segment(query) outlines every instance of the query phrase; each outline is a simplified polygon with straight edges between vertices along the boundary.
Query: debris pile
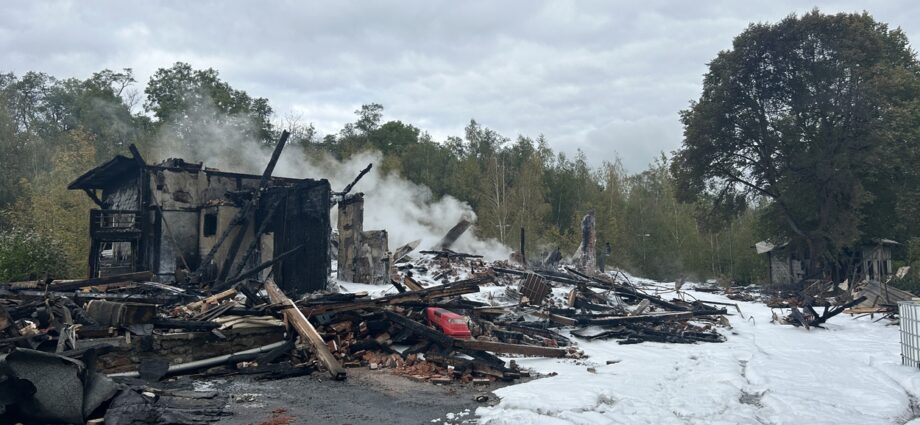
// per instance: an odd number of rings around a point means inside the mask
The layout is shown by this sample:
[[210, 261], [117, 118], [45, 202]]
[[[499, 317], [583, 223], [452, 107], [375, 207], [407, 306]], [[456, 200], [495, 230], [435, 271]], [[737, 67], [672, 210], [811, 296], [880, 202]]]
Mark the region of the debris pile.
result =
[[830, 280], [814, 279], [802, 281], [797, 285], [802, 289], [772, 289], [756, 286], [727, 288], [723, 293], [730, 299], [744, 301], [762, 301], [769, 307], [778, 311], [773, 311], [772, 323], [789, 325], [810, 329], [814, 327], [821, 328], [829, 319], [842, 313], [857, 317], [881, 315], [878, 320], [891, 319], [896, 323], [899, 302], [911, 300], [915, 296], [909, 292], [898, 289], [885, 282], [871, 280], [852, 285], [847, 281], [837, 284]]
[[[202, 378], [243, 374], [271, 380], [323, 371], [336, 379], [346, 379], [348, 368], [361, 367], [384, 370], [415, 380], [437, 383], [487, 384], [496, 380], [508, 381], [531, 376], [509, 356], [582, 357], [570, 336], [582, 339], [616, 338], [625, 344], [651, 342], [688, 343], [725, 341], [716, 328], [725, 324], [726, 308], [700, 301], [668, 300], [642, 290], [623, 275], [591, 274], [572, 268], [530, 270], [507, 262], [487, 263], [474, 255], [454, 252], [444, 248], [413, 258], [406, 254], [390, 268], [391, 294], [374, 297], [365, 292], [317, 292], [295, 301], [288, 297], [270, 278], [262, 283], [251, 280], [216, 293], [183, 286], [152, 282], [152, 274], [140, 272], [92, 279], [13, 282], [0, 285], [0, 352], [60, 357], [96, 374], [107, 372], [120, 392], [131, 391], [133, 401], [110, 396], [101, 402], [108, 424], [110, 411], [141, 410], [138, 404], [151, 384], [172, 376], [194, 374]], [[185, 394], [191, 405], [213, 406], [213, 397], [204, 399], [202, 394]], [[33, 379], [12, 372], [0, 378], [15, 381]], [[158, 411], [157, 403], [147, 403], [145, 408]], [[201, 418], [220, 418], [218, 413]]]
[[[582, 247], [566, 268], [558, 249], [543, 262], [527, 262], [522, 229], [521, 248], [509, 261], [487, 262], [479, 255], [450, 249], [472, 223], [462, 219], [433, 248], [411, 255], [421, 243], [415, 240], [389, 253], [386, 231], [363, 231], [363, 197], [349, 192], [369, 167], [341, 192], [331, 192], [328, 182], [273, 178], [271, 173], [288, 136], [285, 132], [262, 176], [226, 173], [177, 160], [155, 166], [147, 165], [132, 145], [133, 160], [122, 156], [80, 177], [72, 186], [87, 192], [101, 208], [92, 212], [90, 279], [0, 282], [0, 419], [8, 421], [68, 423], [205, 423], [221, 419], [227, 395], [216, 391], [195, 391], [173, 378], [189, 374], [202, 379], [248, 374], [256, 379], [280, 379], [322, 372], [337, 380], [347, 379], [348, 368], [365, 367], [435, 384], [485, 384], [531, 377], [513, 358], [523, 356], [582, 358], [573, 337], [581, 339], [618, 338], [623, 345], [647, 342], [688, 343], [725, 341], [716, 328], [727, 325], [724, 306], [686, 298], [677, 285], [670, 300], [630, 282], [625, 274], [599, 272], [591, 254], [596, 247], [593, 212], [584, 218]], [[340, 204], [338, 243], [332, 240], [328, 214], [331, 205]], [[376, 285], [373, 293], [347, 290], [352, 281]], [[338, 258], [336, 271], [329, 267], [333, 256]]]

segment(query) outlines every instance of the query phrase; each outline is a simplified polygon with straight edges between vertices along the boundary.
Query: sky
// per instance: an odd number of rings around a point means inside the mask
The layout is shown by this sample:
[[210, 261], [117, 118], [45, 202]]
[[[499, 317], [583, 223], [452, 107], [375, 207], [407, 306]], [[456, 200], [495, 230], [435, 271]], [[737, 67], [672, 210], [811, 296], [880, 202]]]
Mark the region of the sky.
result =
[[431, 1], [264, 1], [260, 2], [162, 1], [19, 1], [5, 2], [0, 20], [0, 72], [42, 71], [60, 78], [84, 78], [101, 69], [133, 68], [140, 90], [156, 70], [182, 60], [197, 68], [215, 68], [232, 87], [269, 100], [279, 118], [292, 117], [315, 126], [322, 134], [334, 133], [353, 118], [361, 104], [379, 103], [385, 106], [384, 120], [400, 120], [417, 126], [439, 140], [461, 135], [470, 118], [508, 137], [544, 135], [552, 149], [572, 155], [581, 149], [593, 166], [620, 158], [628, 172], [642, 171], [661, 152], [670, 153], [679, 147], [683, 136], [678, 112], [699, 96], [707, 63], [752, 22], [775, 22], [792, 13], [802, 14], [816, 7], [827, 13], [868, 11], [878, 20], [903, 29], [915, 44], [920, 41], [920, 1], [855, 2], [751, 1]]

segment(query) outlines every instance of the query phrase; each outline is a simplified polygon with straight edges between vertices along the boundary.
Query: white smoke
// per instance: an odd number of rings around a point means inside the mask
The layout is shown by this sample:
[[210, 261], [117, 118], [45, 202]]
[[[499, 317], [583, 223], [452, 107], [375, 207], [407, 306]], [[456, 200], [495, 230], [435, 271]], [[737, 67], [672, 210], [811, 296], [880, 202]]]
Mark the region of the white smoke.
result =
[[[383, 174], [377, 165], [382, 164], [382, 155], [378, 152], [365, 152], [354, 155], [346, 161], [338, 161], [327, 155], [321, 158], [306, 158], [296, 147], [282, 156], [276, 169], [276, 175], [303, 178], [325, 178], [330, 181], [334, 190], [343, 190], [370, 162], [376, 165], [351, 191], [365, 193], [364, 230], [387, 230], [391, 250], [417, 239], [421, 240], [420, 249], [432, 248], [461, 218], [475, 222], [475, 213], [469, 205], [449, 195], [435, 201], [430, 190], [393, 173]], [[489, 259], [506, 259], [512, 250], [493, 239], [480, 239], [475, 236], [475, 228], [471, 228], [451, 248], [457, 251], [483, 255]], [[333, 220], [337, 215], [337, 211], [333, 209]]]
[[[273, 175], [296, 178], [328, 179], [334, 191], [342, 191], [370, 162], [376, 165], [354, 188], [351, 193], [363, 192], [365, 196], [364, 230], [387, 230], [390, 250], [417, 239], [422, 240], [419, 249], [430, 249], [462, 218], [475, 223], [475, 213], [468, 204], [450, 196], [434, 199], [430, 189], [407, 180], [393, 173], [382, 174], [378, 165], [382, 163], [382, 155], [378, 152], [365, 152], [354, 155], [345, 161], [339, 161], [328, 155], [308, 157], [300, 146], [289, 142], [282, 153]], [[203, 162], [204, 166], [235, 172], [261, 174], [271, 157], [271, 147], [262, 147], [250, 140], [240, 128], [247, 118], [222, 115], [206, 108], [203, 117], [184, 117], [190, 121], [211, 123], [193, 128], [182, 128], [188, 133], [182, 138], [196, 142], [176, 143], [177, 127], [165, 126], [154, 155], [161, 159], [181, 158], [189, 162]], [[494, 239], [481, 239], [475, 236], [475, 224], [451, 248], [456, 251], [482, 255], [489, 260], [507, 259], [512, 250]], [[331, 211], [333, 224], [337, 217], [337, 208]]]

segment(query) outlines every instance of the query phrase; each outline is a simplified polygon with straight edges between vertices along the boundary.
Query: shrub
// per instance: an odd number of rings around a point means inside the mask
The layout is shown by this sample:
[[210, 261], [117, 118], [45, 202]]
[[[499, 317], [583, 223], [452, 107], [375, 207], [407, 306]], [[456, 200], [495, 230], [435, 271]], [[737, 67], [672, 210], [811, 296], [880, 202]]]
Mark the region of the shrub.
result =
[[13, 227], [14, 228], [0, 230], [0, 281], [14, 281], [40, 279], [48, 275], [61, 277], [67, 273], [67, 263], [65, 249], [60, 241], [28, 229]]

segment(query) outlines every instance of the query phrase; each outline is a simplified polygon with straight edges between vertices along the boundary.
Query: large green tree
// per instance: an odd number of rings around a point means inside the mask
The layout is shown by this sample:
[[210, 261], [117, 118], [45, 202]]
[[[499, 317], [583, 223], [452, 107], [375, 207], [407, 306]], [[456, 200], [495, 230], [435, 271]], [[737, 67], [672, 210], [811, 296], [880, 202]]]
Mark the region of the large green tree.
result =
[[826, 15], [815, 10], [800, 17], [792, 15], [775, 24], [754, 24], [734, 39], [732, 49], [721, 52], [709, 65], [701, 97], [682, 113], [684, 141], [671, 166], [684, 199], [707, 193], [720, 207], [733, 209], [743, 205], [745, 199], [760, 198], [767, 202], [765, 218], [775, 236], [786, 237], [810, 255], [812, 272], [847, 264], [845, 248], [865, 238], [896, 236], [898, 218], [893, 216], [900, 201], [903, 210], [909, 210], [905, 199], [897, 199], [899, 190], [906, 182], [896, 180], [910, 164], [917, 164], [917, 128], [920, 122], [920, 66], [903, 32], [876, 21], [867, 13]]
[[185, 148], [194, 152], [197, 144], [219, 140], [229, 143], [239, 143], [254, 142], [270, 144], [275, 140], [271, 119], [273, 111], [266, 98], [254, 98], [242, 90], [235, 89], [220, 78], [218, 71], [210, 68], [202, 70], [195, 69], [186, 63], [178, 62], [169, 68], [161, 68], [151, 77], [145, 90], [147, 97], [144, 108], [156, 118], [161, 135], [161, 144], [175, 144], [174, 148]]
[[128, 144], [140, 142], [149, 122], [148, 117], [132, 114], [131, 107], [125, 100], [126, 91], [134, 81], [131, 70], [127, 69], [120, 72], [105, 70], [96, 73], [84, 80], [73, 78], [60, 80], [43, 73], [28, 72], [21, 76], [0, 73], [0, 164], [4, 165], [0, 170], [0, 208], [7, 206], [21, 194], [20, 180], [32, 180], [47, 171], [48, 159], [71, 142], [71, 132], [78, 130], [85, 132], [93, 144], [96, 163], [108, 160], [113, 154], [123, 152]]

